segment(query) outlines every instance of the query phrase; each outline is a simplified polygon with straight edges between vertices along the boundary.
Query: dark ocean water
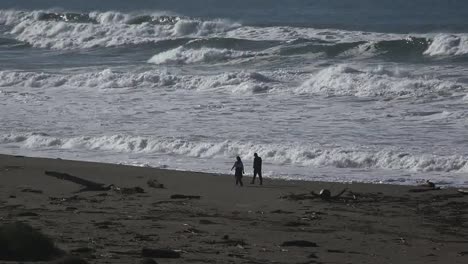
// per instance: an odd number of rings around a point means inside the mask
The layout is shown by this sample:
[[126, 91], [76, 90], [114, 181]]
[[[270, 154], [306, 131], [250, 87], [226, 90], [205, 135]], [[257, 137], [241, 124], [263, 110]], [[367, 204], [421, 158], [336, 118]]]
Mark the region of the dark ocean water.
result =
[[468, 1], [397, 0], [257, 1], [186, 0], [180, 1], [67, 0], [1, 0], [0, 8], [0, 153], [99, 161], [202, 171], [228, 173], [236, 154], [247, 160], [257, 151], [265, 162], [265, 174], [269, 177], [311, 180], [384, 182], [411, 184], [430, 178], [439, 184], [468, 186]]

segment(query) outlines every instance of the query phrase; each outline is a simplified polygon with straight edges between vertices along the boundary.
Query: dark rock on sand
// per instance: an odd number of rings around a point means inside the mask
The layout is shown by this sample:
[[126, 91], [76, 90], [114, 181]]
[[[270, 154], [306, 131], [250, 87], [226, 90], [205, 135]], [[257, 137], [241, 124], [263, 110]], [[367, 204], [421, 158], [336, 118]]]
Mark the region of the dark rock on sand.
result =
[[52, 240], [40, 232], [33, 229], [30, 225], [19, 222], [8, 224], [0, 226], [0, 260], [19, 261], [48, 261], [62, 255], [62, 251], [56, 248]]
[[148, 186], [152, 188], [165, 188], [164, 185], [160, 183], [156, 180], [148, 180], [147, 183]]
[[155, 249], [143, 248], [141, 254], [143, 257], [150, 258], [179, 258], [181, 257], [180, 253], [170, 249]]
[[292, 241], [288, 241], [284, 242], [281, 246], [288, 247], [288, 246], [303, 247], [318, 247], [318, 245], [316, 243], [304, 240], [294, 240]]
[[17, 216], [20, 217], [28, 217], [39, 216], [39, 214], [32, 212], [20, 212], [22, 213], [18, 213]]

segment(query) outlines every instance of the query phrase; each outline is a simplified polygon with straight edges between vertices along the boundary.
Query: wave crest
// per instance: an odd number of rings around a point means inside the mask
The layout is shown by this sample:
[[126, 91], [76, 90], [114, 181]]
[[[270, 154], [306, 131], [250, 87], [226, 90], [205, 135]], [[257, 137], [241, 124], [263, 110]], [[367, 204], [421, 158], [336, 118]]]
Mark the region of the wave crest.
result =
[[319, 146], [309, 146], [305, 145], [297, 146], [270, 144], [258, 146], [249, 142], [233, 142], [229, 141], [215, 142], [203, 142], [172, 138], [119, 135], [100, 136], [94, 137], [82, 136], [66, 138], [60, 138], [40, 133], [25, 133], [23, 134], [9, 134], [0, 136], [0, 144], [13, 144], [28, 149], [57, 149], [107, 151], [118, 153], [126, 153], [155, 154], [159, 153], [181, 155], [190, 157], [205, 158], [223, 157], [228, 159], [238, 154], [243, 157], [252, 156], [252, 148], [263, 154], [263, 158], [270, 163], [281, 165], [286, 164], [295, 164], [312, 167], [361, 168], [374, 168], [394, 170], [406, 170], [416, 172], [429, 172], [433, 171], [456, 172], [468, 172], [468, 157], [456, 155], [448, 156], [442, 156], [422, 154], [418, 155], [387, 149], [378, 151], [362, 150], [351, 148], [323, 148]]
[[260, 54], [254, 52], [244, 51], [239, 51], [226, 49], [206, 48], [194, 49], [190, 49], [182, 47], [179, 47], [174, 49], [162, 52], [153, 56], [153, 57], [148, 60], [149, 63], [158, 64], [168, 64], [172, 63], [181, 64], [188, 64], [200, 62], [210, 63], [219, 62], [235, 59], [239, 59], [248, 58], [254, 57]]
[[411, 76], [408, 72], [391, 71], [380, 68], [372, 70], [358, 70], [346, 65], [339, 65], [326, 68], [318, 72], [300, 86], [296, 91], [300, 93], [310, 93], [331, 96], [351, 96], [374, 97], [420, 97], [429, 95], [432, 96], [450, 96], [459, 92], [463, 92], [464, 88], [460, 84], [431, 78], [424, 76]]
[[434, 38], [431, 44], [428, 49], [423, 53], [430, 56], [453, 56], [468, 55], [468, 35], [452, 35], [440, 34]]

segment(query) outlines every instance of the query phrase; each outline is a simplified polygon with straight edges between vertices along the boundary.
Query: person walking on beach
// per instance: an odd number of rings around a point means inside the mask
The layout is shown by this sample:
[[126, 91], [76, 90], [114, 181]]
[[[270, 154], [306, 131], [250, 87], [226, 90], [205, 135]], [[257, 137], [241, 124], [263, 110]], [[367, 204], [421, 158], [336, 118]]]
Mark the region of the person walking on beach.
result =
[[254, 157], [253, 166], [254, 172], [253, 177], [251, 183], [252, 184], [256, 183], [255, 182], [256, 175], [258, 174], [259, 179], [260, 181], [260, 185], [264, 184], [263, 183], [262, 178], [262, 171], [261, 173], [262, 167], [262, 161], [261, 157], [259, 157], [257, 153], [254, 153]]
[[238, 156], [236, 157], [237, 161], [236, 161], [231, 169], [231, 172], [234, 168], [235, 169], [235, 173], [236, 185], [240, 184], [240, 186], [243, 186], [242, 178], [244, 173], [244, 167], [240, 157]]

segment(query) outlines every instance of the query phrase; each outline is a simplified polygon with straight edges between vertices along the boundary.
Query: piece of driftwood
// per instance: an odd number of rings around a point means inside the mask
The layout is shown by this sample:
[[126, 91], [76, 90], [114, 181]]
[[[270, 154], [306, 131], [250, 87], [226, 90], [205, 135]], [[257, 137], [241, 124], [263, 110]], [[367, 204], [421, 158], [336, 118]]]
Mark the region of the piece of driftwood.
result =
[[52, 171], [45, 171], [46, 175], [54, 177], [58, 179], [65, 180], [84, 186], [86, 187], [82, 189], [77, 192], [92, 191], [106, 191], [111, 189], [113, 185], [105, 186], [105, 184], [95, 182], [80, 178], [80, 177], [75, 176], [65, 173], [58, 172]]

